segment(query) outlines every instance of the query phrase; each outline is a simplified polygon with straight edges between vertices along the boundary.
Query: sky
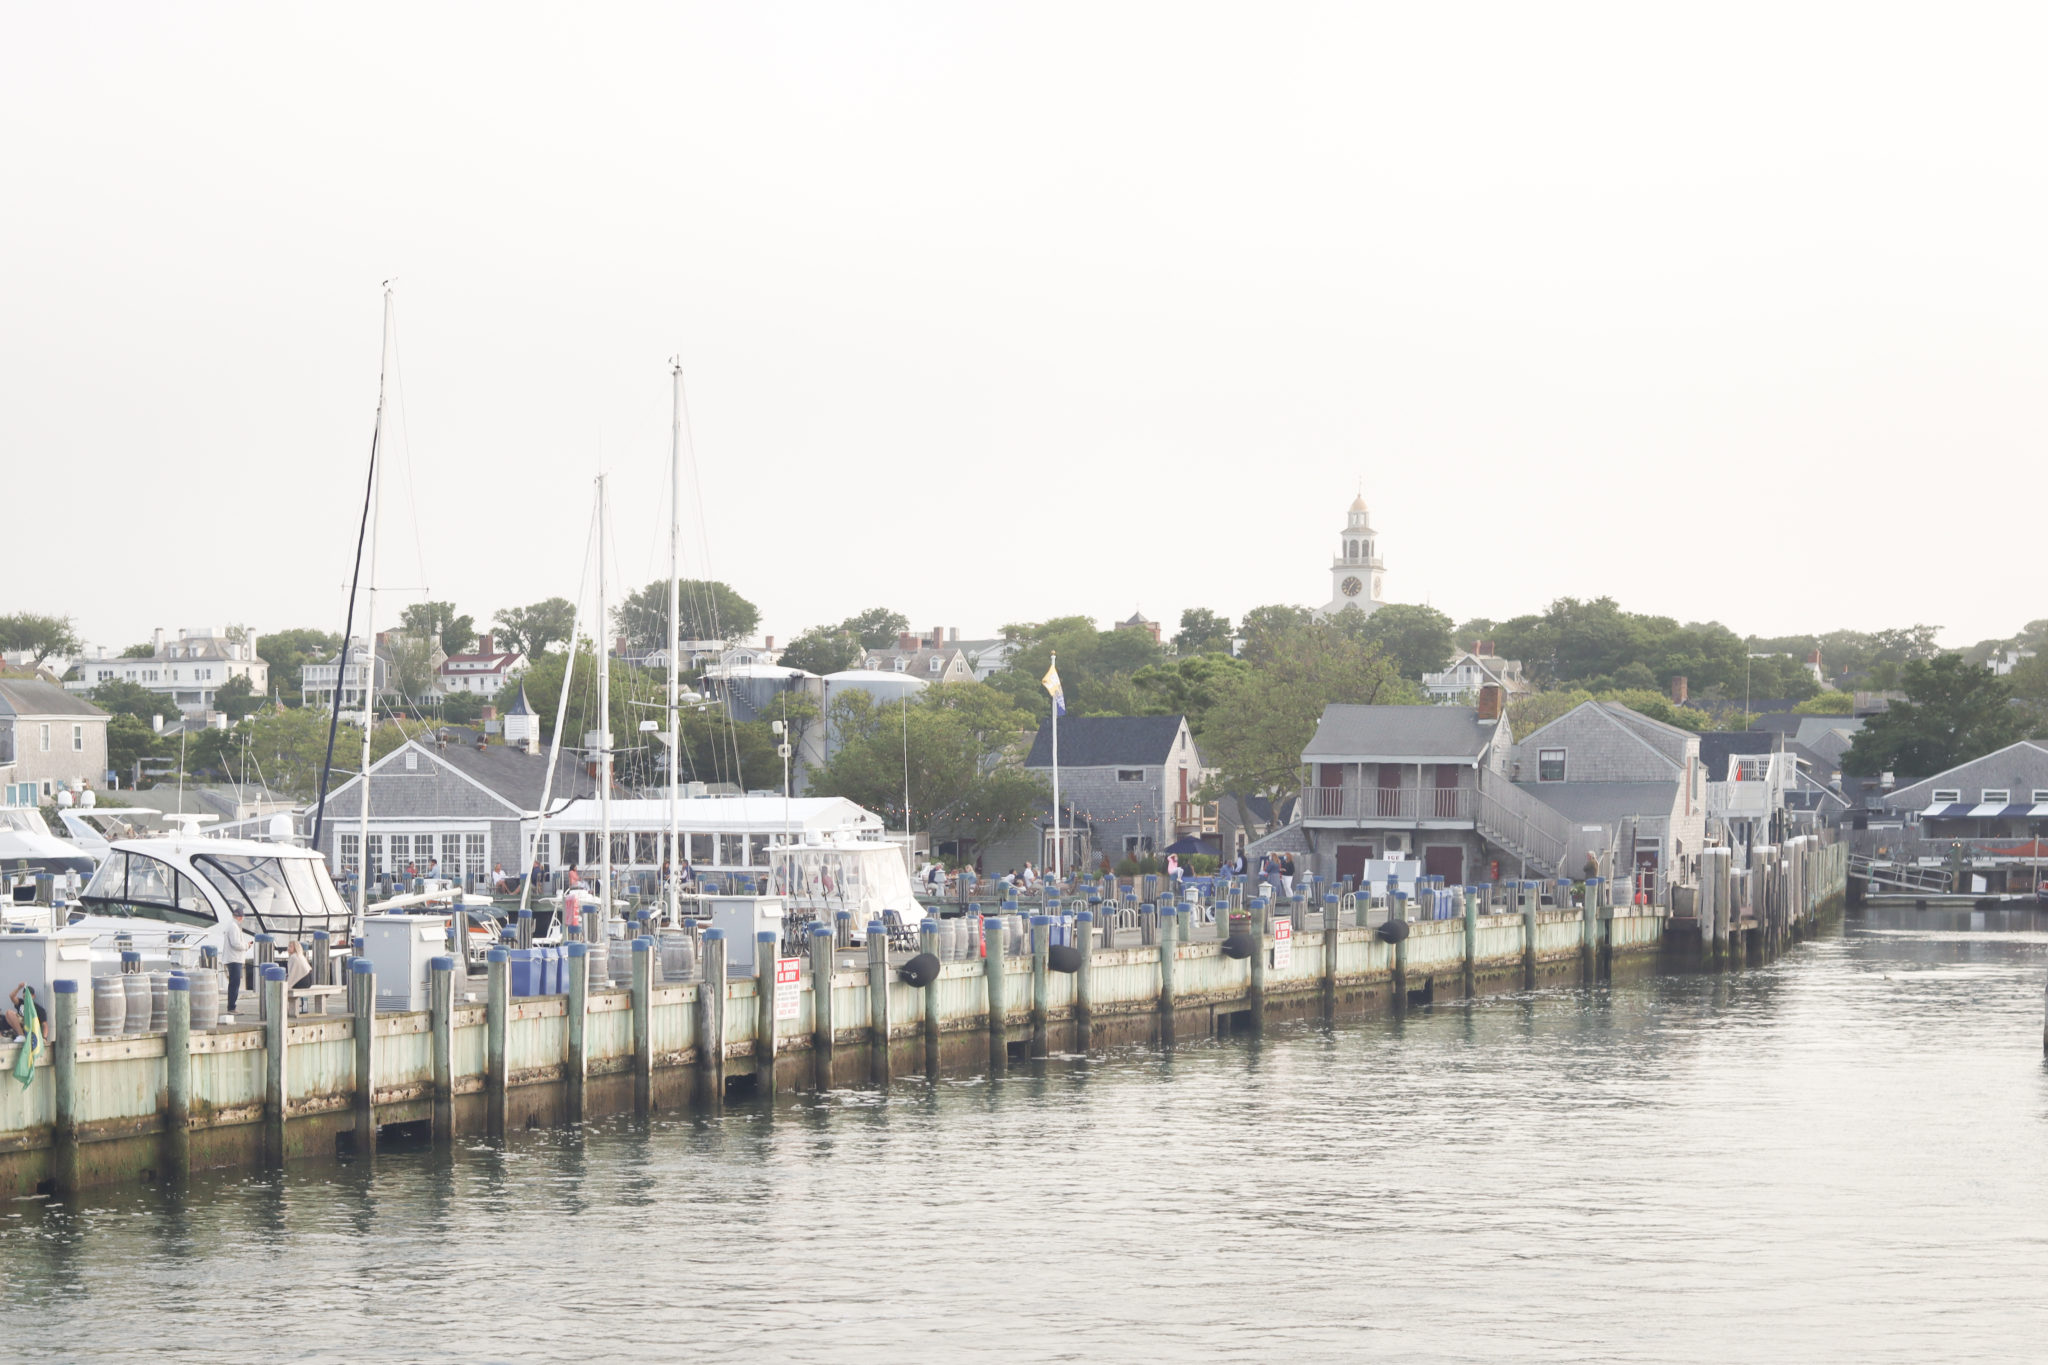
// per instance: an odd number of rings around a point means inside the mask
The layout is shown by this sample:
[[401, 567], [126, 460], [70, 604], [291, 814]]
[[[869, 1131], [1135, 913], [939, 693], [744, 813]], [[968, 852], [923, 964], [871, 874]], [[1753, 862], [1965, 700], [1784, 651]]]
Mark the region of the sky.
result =
[[430, 595], [473, 613], [582, 593], [595, 476], [608, 475], [612, 592], [659, 578], [665, 558], [672, 356], [690, 400], [684, 571], [733, 583], [779, 637], [880, 604], [969, 638], [1057, 614], [1115, 618], [1325, 601], [1343, 510], [1362, 489], [1381, 539], [1390, 599], [1501, 620], [1570, 594], [1762, 635], [1937, 622], [1951, 644], [2010, 634], [2048, 609], [2033, 549], [2048, 484], [2042, 394], [2048, 351], [2048, 86], [2037, 73], [2048, 10], [2022, 5], [1172, 5], [10, 6], [0, 11], [0, 467], [11, 512], [0, 608], [70, 614], [88, 641], [119, 649], [161, 626], [341, 627], [375, 409], [385, 280], [396, 317], [377, 578], [380, 619]]

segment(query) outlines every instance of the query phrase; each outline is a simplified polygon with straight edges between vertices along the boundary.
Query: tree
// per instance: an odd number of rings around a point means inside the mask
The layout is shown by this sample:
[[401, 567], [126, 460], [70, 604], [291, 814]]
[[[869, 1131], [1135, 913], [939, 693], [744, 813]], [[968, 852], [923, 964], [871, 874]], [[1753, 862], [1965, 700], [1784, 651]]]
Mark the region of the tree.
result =
[[449, 724], [470, 725], [480, 720], [483, 708], [487, 704], [481, 695], [465, 691], [456, 691], [448, 694], [443, 700], [440, 719]]
[[1851, 716], [1854, 708], [1854, 698], [1849, 692], [1831, 690], [1819, 693], [1801, 702], [1793, 708], [1795, 714], [1818, 716]]
[[1402, 680], [1379, 646], [1340, 629], [1275, 612], [1248, 640], [1245, 653], [1253, 667], [1225, 682], [1207, 717], [1202, 746], [1205, 760], [1217, 769], [1217, 777], [1204, 785], [1202, 800], [1213, 800], [1224, 794], [1267, 798], [1276, 818], [1281, 804], [1303, 780], [1301, 755], [1328, 704], [1417, 704], [1421, 699], [1417, 690]]
[[88, 694], [94, 704], [114, 715], [126, 715], [148, 722], [151, 717], [160, 716], [168, 720], [181, 713], [169, 694], [155, 691], [124, 679], [113, 679], [99, 684]]
[[[691, 579], [678, 581], [680, 639], [728, 642], [751, 637], [759, 622], [759, 610], [724, 582]], [[612, 613], [613, 624], [632, 649], [644, 653], [666, 648], [668, 633], [668, 580], [657, 580], [629, 595]]]
[[1230, 619], [1205, 608], [1190, 608], [1183, 610], [1180, 619], [1180, 629], [1173, 637], [1174, 646], [1180, 655], [1186, 656], [1212, 652], [1229, 653], [1231, 646], [1232, 633]]
[[107, 729], [108, 768], [119, 775], [124, 784], [132, 782], [136, 763], [143, 759], [157, 757], [160, 753], [161, 739], [146, 718], [127, 712], [117, 712], [110, 718]]
[[401, 628], [406, 634], [423, 639], [430, 637], [437, 639], [443, 652], [451, 655], [463, 652], [477, 639], [472, 616], [458, 615], [454, 602], [430, 601], [408, 606], [401, 615]]
[[0, 616], [0, 650], [27, 652], [31, 657], [28, 665], [31, 669], [38, 668], [54, 653], [75, 654], [82, 648], [70, 617], [19, 612]]
[[[315, 797], [328, 743], [329, 718], [325, 711], [299, 708], [272, 709], [257, 713], [242, 724], [248, 739], [247, 754], [269, 787], [299, 800]], [[337, 730], [335, 751], [337, 770], [330, 783], [330, 790], [345, 781], [355, 768], [360, 756], [361, 728], [343, 721]]]
[[1943, 654], [1931, 660], [1911, 660], [1901, 667], [1907, 700], [1893, 702], [1887, 711], [1868, 719], [1842, 760], [1844, 772], [1867, 776], [1889, 771], [1898, 774], [1901, 783], [1917, 780], [1996, 750], [2025, 737], [2030, 727], [2028, 713], [2012, 704], [2012, 686], [1985, 667], [1968, 665], [1959, 654]]
[[565, 598], [554, 597], [526, 606], [500, 609], [494, 617], [494, 629], [500, 645], [533, 659], [557, 644], [566, 644], [574, 628], [576, 613], [574, 605]]
[[239, 721], [265, 705], [266, 699], [256, 694], [250, 681], [246, 676], [237, 675], [226, 682], [214, 692], [214, 707], [228, 716], [231, 721]]
[[840, 632], [850, 634], [856, 638], [862, 646], [872, 649], [886, 648], [895, 644], [898, 635], [909, 628], [908, 618], [900, 613], [877, 607], [868, 609], [848, 618], [835, 628]]
[[810, 628], [796, 637], [780, 652], [779, 661], [782, 666], [802, 669], [821, 676], [854, 667], [860, 661], [863, 652], [861, 640], [841, 627], [820, 626]]
[[1251, 671], [1251, 664], [1222, 652], [1184, 656], [1172, 662], [1147, 666], [1131, 676], [1133, 684], [1146, 696], [1148, 704], [1135, 714], [1178, 714], [1187, 717], [1191, 733], [1200, 738], [1206, 725], [1208, 715], [1230, 683]]
[[340, 653], [341, 643], [339, 634], [315, 628], [294, 628], [279, 631], [260, 638], [259, 653], [270, 667], [270, 681], [274, 691], [291, 705], [303, 705], [302, 674], [304, 665], [310, 662], [326, 662]]
[[394, 633], [386, 637], [383, 648], [389, 671], [389, 682], [398, 694], [398, 705], [409, 708], [419, 708], [433, 704], [437, 681], [435, 653], [436, 642], [433, 637]]
[[2007, 678], [2017, 704], [2028, 717], [2032, 734], [2037, 737], [2048, 735], [2048, 652], [2038, 652], [2035, 657], [2020, 661]]
[[1368, 615], [1351, 606], [1337, 615], [1335, 623], [1356, 633], [1360, 639], [1377, 644], [1403, 677], [1419, 682], [1424, 673], [1442, 671], [1454, 653], [1452, 622], [1447, 615], [1430, 607], [1387, 603]]
[[829, 713], [837, 744], [832, 758], [811, 773], [811, 793], [842, 796], [901, 824], [907, 771], [913, 822], [954, 837], [988, 841], [1010, 822], [1028, 817], [1048, 791], [1041, 779], [1017, 766], [1032, 719], [995, 690], [977, 682], [930, 686], [909, 702], [878, 702], [866, 692], [843, 692], [834, 699]]
[[1129, 676], [1166, 658], [1163, 650], [1148, 632], [1133, 630], [1098, 630], [1093, 620], [1081, 615], [1004, 626], [1003, 635], [1019, 645], [1005, 669], [991, 677], [987, 684], [1006, 694], [1014, 705], [1029, 712], [1034, 721], [1050, 712], [1050, 700], [1041, 683], [1055, 653], [1069, 714], [1084, 715], [1126, 714], [1116, 708], [1132, 704]]

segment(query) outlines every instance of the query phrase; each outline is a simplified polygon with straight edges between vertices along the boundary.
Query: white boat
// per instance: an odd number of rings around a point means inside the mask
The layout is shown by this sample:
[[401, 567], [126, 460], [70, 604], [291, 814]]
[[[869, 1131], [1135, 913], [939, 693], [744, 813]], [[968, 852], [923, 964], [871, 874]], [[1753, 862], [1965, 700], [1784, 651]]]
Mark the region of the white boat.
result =
[[90, 875], [96, 860], [90, 853], [73, 842], [52, 834], [39, 811], [31, 807], [0, 808], [0, 875], [12, 876], [21, 872], [59, 874], [75, 872], [82, 877]]
[[349, 913], [317, 851], [284, 844], [242, 840], [183, 837], [116, 841], [81, 895], [84, 914], [69, 927], [92, 931], [94, 963], [116, 962], [123, 946], [142, 952], [145, 966], [197, 965], [202, 948], [220, 948], [240, 908], [245, 932], [306, 941], [318, 929], [338, 938], [349, 929]]

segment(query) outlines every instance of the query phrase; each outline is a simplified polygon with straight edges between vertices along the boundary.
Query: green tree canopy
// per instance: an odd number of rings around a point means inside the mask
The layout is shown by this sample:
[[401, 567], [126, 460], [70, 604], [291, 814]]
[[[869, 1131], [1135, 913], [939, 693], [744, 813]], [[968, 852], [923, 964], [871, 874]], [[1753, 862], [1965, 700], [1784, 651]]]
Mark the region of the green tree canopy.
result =
[[1844, 772], [1866, 776], [1888, 771], [1896, 773], [1902, 783], [1918, 780], [2025, 738], [2030, 727], [2027, 712], [2012, 704], [2012, 687], [1988, 668], [1967, 664], [1959, 654], [1943, 654], [1931, 660], [1910, 660], [1902, 669], [1907, 701], [1894, 701], [1886, 712], [1869, 718], [1842, 759]]
[[1386, 603], [1368, 615], [1353, 606], [1336, 615], [1332, 624], [1369, 643], [1377, 643], [1402, 677], [1419, 682], [1425, 673], [1442, 671], [1454, 653], [1452, 622], [1447, 615], [1428, 606]]
[[[759, 610], [724, 582], [688, 579], [679, 581], [679, 636], [685, 640], [737, 641], [752, 636], [759, 623]], [[666, 647], [668, 630], [667, 580], [657, 580], [632, 593], [612, 613], [614, 626], [636, 652], [647, 653]]]
[[1204, 800], [1227, 794], [1267, 798], [1275, 814], [1302, 781], [1301, 755], [1328, 704], [1415, 704], [1422, 701], [1418, 690], [1401, 678], [1378, 644], [1367, 642], [1341, 628], [1278, 612], [1260, 618], [1247, 640], [1245, 656], [1251, 667], [1223, 682], [1206, 718], [1202, 744], [1204, 761], [1217, 769], [1217, 777], [1205, 786]]
[[1793, 708], [1796, 714], [1804, 715], [1845, 717], [1854, 714], [1854, 697], [1848, 692], [1831, 690], [1819, 693], [1801, 702]]
[[431, 637], [437, 640], [444, 653], [451, 655], [465, 651], [477, 638], [473, 616], [458, 614], [455, 603], [443, 601], [429, 601], [408, 606], [401, 616], [401, 628], [406, 634], [423, 639]]
[[575, 606], [566, 598], [554, 597], [527, 606], [501, 608], [494, 617], [494, 630], [502, 646], [535, 659], [556, 644], [566, 644], [575, 626]]
[[271, 688], [291, 705], [303, 705], [302, 672], [306, 663], [327, 661], [339, 654], [341, 643], [339, 634], [314, 628], [292, 628], [259, 637], [258, 652], [269, 666]]
[[29, 668], [38, 668], [52, 654], [75, 654], [82, 648], [70, 617], [24, 612], [0, 615], [0, 651], [25, 651], [30, 655]]
[[264, 705], [267, 699], [255, 693], [252, 685], [247, 677], [238, 675], [230, 679], [214, 692], [214, 706], [229, 717], [231, 721], [238, 721], [251, 714]]
[[853, 635], [865, 648], [876, 649], [888, 648], [895, 644], [898, 634], [910, 628], [908, 618], [902, 614], [883, 608], [878, 607], [868, 609], [846, 619], [835, 628], [839, 632]]
[[112, 679], [95, 686], [88, 695], [94, 704], [114, 715], [125, 715], [141, 719], [146, 723], [154, 716], [163, 716], [167, 721], [181, 714], [170, 694], [155, 691], [124, 679]]
[[1226, 653], [1185, 655], [1175, 660], [1149, 666], [1130, 676], [1144, 703], [1126, 714], [1178, 714], [1187, 717], [1191, 733], [1199, 738], [1203, 734], [1209, 713], [1228, 687], [1252, 669], [1249, 663]]
[[133, 783], [136, 763], [142, 759], [161, 757], [161, 739], [146, 717], [127, 712], [117, 712], [110, 718], [107, 729], [108, 767], [118, 775], [122, 785]]
[[1085, 716], [1127, 714], [1120, 708], [1132, 704], [1131, 677], [1140, 670], [1163, 661], [1166, 653], [1148, 632], [1133, 630], [1098, 630], [1090, 617], [1072, 616], [1005, 626], [1002, 634], [1019, 645], [1006, 668], [990, 678], [988, 683], [1037, 720], [1050, 712], [1051, 702], [1041, 683], [1054, 653], [1058, 656], [1058, 667], [1069, 714]]
[[1180, 630], [1173, 636], [1173, 643], [1178, 653], [1183, 656], [1214, 652], [1230, 653], [1232, 635], [1230, 619], [1205, 608], [1183, 609], [1180, 619]]
[[804, 631], [788, 643], [779, 653], [779, 663], [786, 667], [803, 669], [821, 676], [854, 667], [863, 655], [862, 643], [858, 636], [838, 626], [817, 626]]

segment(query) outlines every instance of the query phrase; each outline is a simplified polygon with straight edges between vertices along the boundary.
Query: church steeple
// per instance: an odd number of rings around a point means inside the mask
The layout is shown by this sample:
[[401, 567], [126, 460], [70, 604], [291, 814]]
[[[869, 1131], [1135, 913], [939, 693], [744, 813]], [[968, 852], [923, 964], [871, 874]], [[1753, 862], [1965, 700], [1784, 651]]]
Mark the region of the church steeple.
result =
[[1322, 609], [1322, 614], [1332, 615], [1352, 606], [1368, 614], [1384, 603], [1384, 566], [1366, 501], [1361, 490], [1351, 503], [1340, 531], [1337, 552], [1332, 562], [1332, 598]]

